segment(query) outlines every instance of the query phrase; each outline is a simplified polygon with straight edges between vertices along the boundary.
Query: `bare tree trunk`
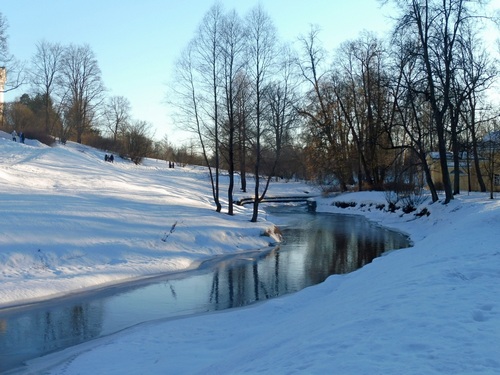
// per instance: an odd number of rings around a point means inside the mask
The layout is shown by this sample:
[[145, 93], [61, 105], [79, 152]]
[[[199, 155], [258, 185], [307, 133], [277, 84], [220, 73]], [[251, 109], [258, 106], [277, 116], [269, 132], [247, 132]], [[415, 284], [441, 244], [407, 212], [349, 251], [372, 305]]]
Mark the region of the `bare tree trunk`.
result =
[[263, 118], [262, 97], [266, 75], [270, 72], [275, 56], [276, 31], [269, 16], [263, 11], [262, 6], [259, 5], [252, 10], [247, 18], [248, 26], [250, 71], [252, 75], [255, 97], [255, 111], [254, 115], [255, 121], [255, 137], [254, 141], [255, 147], [255, 161], [254, 170], [255, 178], [254, 201], [251, 222], [256, 222], [258, 218], [258, 209], [261, 198], [259, 193], [260, 183], [261, 149], [261, 139], [263, 131], [262, 116]]

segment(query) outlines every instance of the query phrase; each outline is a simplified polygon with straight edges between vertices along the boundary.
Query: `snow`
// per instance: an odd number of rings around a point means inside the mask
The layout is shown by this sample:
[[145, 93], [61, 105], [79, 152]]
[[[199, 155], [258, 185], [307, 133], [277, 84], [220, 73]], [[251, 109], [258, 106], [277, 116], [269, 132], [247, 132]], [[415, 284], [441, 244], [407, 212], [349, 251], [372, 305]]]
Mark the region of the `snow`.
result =
[[[462, 194], [449, 204], [424, 202], [417, 212], [426, 206], [430, 216], [386, 212], [375, 207], [386, 202], [383, 193], [361, 192], [318, 198], [318, 211], [338, 212], [363, 215], [380, 224], [409, 234], [414, 245], [410, 248], [391, 252], [352, 274], [331, 276], [323, 283], [296, 293], [246, 307], [187, 317], [150, 322], [31, 361], [14, 373], [33, 374], [175, 374], [233, 374], [252, 373], [275, 374], [500, 374], [500, 261], [499, 200], [488, 200], [488, 194]], [[12, 142], [7, 134], [0, 133], [0, 193], [1, 197], [0, 240], [0, 308], [156, 274], [196, 267], [203, 259], [231, 252], [267, 248], [280, 239], [261, 235], [273, 230], [272, 218], [263, 212], [258, 223], [250, 223], [250, 207], [237, 207], [234, 217], [214, 212], [206, 169], [192, 166], [169, 168], [167, 163], [149, 159], [139, 167], [115, 157], [115, 164], [104, 162], [104, 152], [71, 143], [50, 148], [29, 140], [26, 145]], [[270, 194], [301, 194], [314, 191], [310, 185], [290, 183], [272, 183]], [[357, 203], [355, 207], [343, 209], [331, 205], [334, 200]]]

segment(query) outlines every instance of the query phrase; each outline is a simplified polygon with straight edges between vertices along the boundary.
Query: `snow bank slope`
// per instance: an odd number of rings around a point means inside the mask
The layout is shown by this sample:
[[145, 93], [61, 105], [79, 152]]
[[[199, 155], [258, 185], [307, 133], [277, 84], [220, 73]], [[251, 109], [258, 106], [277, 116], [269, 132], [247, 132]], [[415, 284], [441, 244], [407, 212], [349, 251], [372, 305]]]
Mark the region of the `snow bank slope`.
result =
[[169, 169], [167, 163], [155, 160], [145, 160], [144, 165], [137, 166], [117, 157], [114, 163], [104, 162], [104, 152], [70, 142], [65, 146], [48, 147], [37, 142], [28, 140], [22, 144], [0, 137], [0, 190], [1, 204], [0, 229], [0, 307], [35, 299], [48, 298], [61, 294], [157, 273], [181, 270], [196, 266], [201, 259], [223, 253], [258, 249], [274, 243], [277, 239], [261, 235], [273, 225], [264, 221], [256, 224], [249, 223], [249, 211], [237, 206], [237, 215], [232, 217], [214, 212], [207, 172], [204, 168], [190, 167]]

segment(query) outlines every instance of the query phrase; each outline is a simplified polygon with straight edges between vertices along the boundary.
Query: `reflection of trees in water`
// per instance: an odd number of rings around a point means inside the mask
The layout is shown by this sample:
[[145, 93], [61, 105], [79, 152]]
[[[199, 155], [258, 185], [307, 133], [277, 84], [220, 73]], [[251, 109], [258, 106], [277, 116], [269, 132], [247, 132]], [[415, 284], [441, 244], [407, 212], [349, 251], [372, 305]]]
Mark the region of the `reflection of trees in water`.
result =
[[[306, 286], [313, 285], [324, 281], [329, 275], [349, 273], [369, 263], [387, 248], [399, 248], [405, 245], [405, 239], [378, 227], [373, 226], [367, 221], [358, 217], [317, 216], [302, 226], [284, 230], [284, 238], [290, 243], [301, 248], [297, 254], [292, 251], [281, 252], [279, 248], [250, 261], [244, 261], [234, 264], [223, 264], [213, 272], [209, 300], [216, 310], [246, 305], [252, 302], [271, 298], [293, 290], [299, 290]], [[303, 263], [290, 273], [291, 264], [302, 258], [299, 254], [303, 254]]]
[[45, 321], [44, 342], [46, 343], [51, 342], [55, 340], [56, 336], [55, 328], [53, 323], [52, 320], [52, 316], [51, 312], [46, 312], [45, 315]]
[[[237, 258], [227, 263], [219, 263], [211, 275], [203, 276], [203, 287], [193, 293], [191, 288], [185, 297], [181, 285], [178, 296], [173, 284], [167, 281], [174, 301], [184, 310], [206, 311], [247, 305], [257, 300], [262, 300], [293, 291], [321, 282], [331, 274], [350, 272], [370, 262], [385, 249], [397, 249], [407, 245], [406, 238], [373, 226], [361, 218], [343, 217], [337, 218], [326, 215], [308, 215], [296, 226], [284, 230], [285, 243], [270, 252], [263, 253], [256, 258], [248, 259]], [[98, 336], [102, 330], [106, 300], [96, 299], [96, 301], [30, 311], [0, 321], [0, 373], [2, 365], [2, 358], [8, 358], [11, 354], [19, 357], [26, 348], [27, 356], [35, 352], [42, 354]], [[186, 304], [197, 305], [182, 306], [186, 296]], [[162, 293], [167, 289], [161, 287]]]
[[[279, 280], [280, 276], [280, 266], [279, 268], [280, 262], [280, 253], [278, 250], [274, 252], [274, 295], [279, 295], [280, 288], [280, 284]], [[286, 282], [286, 278], [285, 277], [285, 282]], [[286, 286], [286, 284], [285, 283], [285, 288]]]
[[209, 301], [212, 303], [218, 304], [219, 302], [219, 271], [215, 270], [213, 274], [212, 284]]
[[[280, 294], [279, 251], [273, 251], [253, 261], [225, 267], [220, 267], [213, 272], [209, 298], [209, 302], [215, 305], [215, 309], [221, 309], [242, 306], [246, 305], [252, 302], [270, 298]], [[264, 265], [268, 266], [262, 275], [259, 268]], [[272, 270], [267, 269], [271, 266]]]
[[[68, 340], [68, 342], [76, 343], [81, 342], [94, 337], [98, 337], [102, 328], [103, 306], [99, 303], [81, 303], [66, 308], [61, 311], [52, 312], [51, 324], [46, 324], [46, 332], [51, 332], [55, 339], [50, 339], [45, 343], [56, 343], [60, 340]], [[50, 311], [45, 314], [51, 314]]]
[[251, 302], [266, 299], [322, 282], [331, 274], [342, 274], [351, 272], [371, 262], [387, 249], [396, 249], [407, 246], [407, 238], [373, 225], [362, 217], [331, 215], [303, 215], [299, 214], [295, 224], [283, 230], [285, 244], [258, 259], [229, 266], [225, 264], [213, 273], [209, 301], [219, 309], [246, 305]]
[[[79, 303], [69, 307], [57, 307], [50, 309], [34, 311], [27, 311], [8, 318], [4, 328], [5, 332], [0, 337], [0, 351], [1, 355], [21, 357], [26, 349], [26, 356], [33, 352], [46, 353], [85, 341], [91, 338], [98, 337], [102, 329], [103, 314], [104, 306], [99, 302], [91, 303]], [[0, 373], [2, 368], [0, 363]]]
[[340, 220], [332, 217], [330, 221], [323, 217], [324, 223], [311, 230], [310, 228], [301, 231], [303, 236], [307, 239], [307, 254], [309, 266], [306, 271], [313, 285], [322, 281], [332, 274], [343, 274], [351, 272], [371, 262], [386, 249], [400, 248], [404, 246], [404, 238], [372, 225], [367, 221], [356, 218], [345, 217]]

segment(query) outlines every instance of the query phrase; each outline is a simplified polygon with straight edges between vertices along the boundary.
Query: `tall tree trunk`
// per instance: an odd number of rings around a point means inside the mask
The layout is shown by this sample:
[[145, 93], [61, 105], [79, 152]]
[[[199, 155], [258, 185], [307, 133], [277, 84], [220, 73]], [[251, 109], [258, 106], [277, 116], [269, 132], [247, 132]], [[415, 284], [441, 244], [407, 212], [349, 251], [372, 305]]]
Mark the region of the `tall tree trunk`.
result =
[[437, 115], [439, 123], [440, 124], [436, 124], [437, 131], [438, 135], [438, 148], [440, 159], [440, 164], [442, 176], [443, 186], [445, 193], [445, 199], [444, 204], [448, 204], [453, 198], [452, 186], [448, 167], [448, 163], [444, 130], [444, 126], [443, 119], [438, 116]]
[[234, 215], [233, 208], [233, 201], [234, 179], [234, 121], [230, 118], [229, 140], [228, 157], [228, 165], [229, 163], [228, 170], [229, 175], [228, 196], [228, 215]]
[[474, 130], [471, 133], [472, 144], [472, 148], [474, 163], [476, 174], [480, 188], [481, 193], [482, 192], [486, 192], [487, 190], [486, 185], [483, 178], [481, 169], [480, 164], [480, 160], [478, 150], [477, 137]]

